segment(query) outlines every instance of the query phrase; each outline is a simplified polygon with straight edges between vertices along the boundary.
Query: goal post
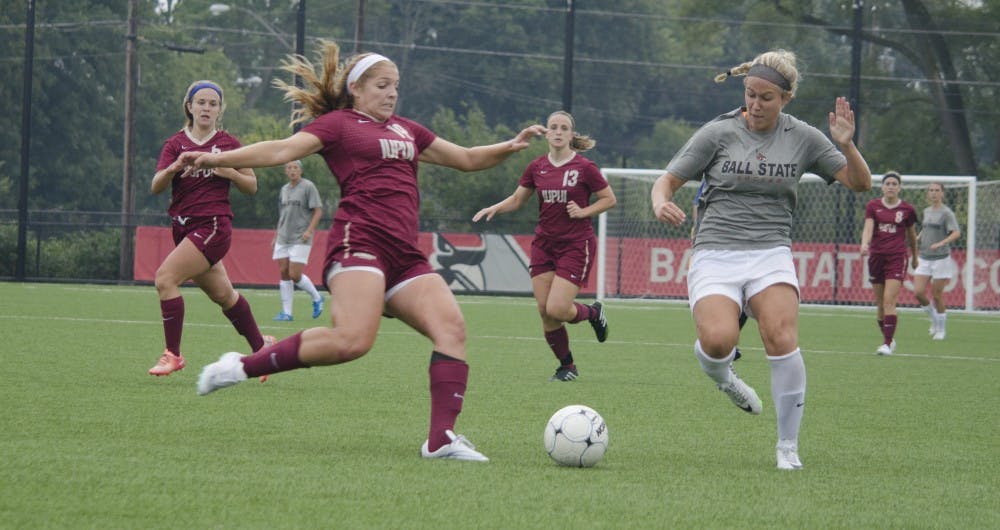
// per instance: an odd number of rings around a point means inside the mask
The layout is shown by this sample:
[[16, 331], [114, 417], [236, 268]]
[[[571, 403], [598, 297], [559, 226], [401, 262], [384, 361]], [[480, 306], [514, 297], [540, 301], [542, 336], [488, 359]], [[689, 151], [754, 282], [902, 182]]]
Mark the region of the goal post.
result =
[[[677, 228], [653, 218], [650, 197], [652, 184], [665, 170], [658, 169], [602, 168], [602, 172], [619, 200], [617, 206], [599, 216], [596, 292], [597, 299], [687, 299], [686, 276], [690, 256], [691, 210], [700, 181], [689, 181], [675, 193], [674, 202], [689, 214], [689, 220]], [[803, 304], [870, 305], [872, 296], [867, 271], [867, 260], [859, 254], [866, 202], [881, 195], [880, 186], [882, 175], [874, 175], [870, 192], [854, 193], [837, 183], [829, 185], [816, 175], [806, 174], [800, 182], [792, 232], [792, 246]], [[952, 245], [952, 256], [958, 269], [944, 291], [948, 307], [971, 310], [1000, 310], [1000, 252], [992, 239], [984, 246], [979, 244], [984, 236], [976, 227], [1000, 227], [1000, 182], [978, 183], [973, 176], [904, 175], [901, 197], [914, 206], [920, 219], [927, 204], [925, 190], [930, 182], [940, 182], [945, 188], [944, 203], [956, 213], [963, 235]], [[909, 276], [900, 295], [900, 305], [916, 305]]]

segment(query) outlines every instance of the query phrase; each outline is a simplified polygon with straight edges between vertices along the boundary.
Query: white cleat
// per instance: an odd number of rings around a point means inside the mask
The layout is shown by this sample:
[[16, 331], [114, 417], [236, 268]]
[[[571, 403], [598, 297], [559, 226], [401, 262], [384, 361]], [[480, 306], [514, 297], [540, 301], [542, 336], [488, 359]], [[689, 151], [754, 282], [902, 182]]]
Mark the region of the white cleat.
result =
[[893, 350], [890, 345], [882, 344], [877, 349], [875, 353], [882, 356], [890, 356], [894, 354]]
[[731, 381], [727, 384], [717, 384], [718, 389], [726, 394], [737, 407], [751, 414], [757, 415], [761, 413], [762, 409], [762, 402], [753, 388], [746, 384], [730, 367], [731, 373]]
[[936, 332], [933, 336], [933, 340], [944, 340], [946, 336], [945, 332], [944, 330]]
[[476, 451], [474, 445], [461, 435], [456, 435], [452, 430], [445, 430], [446, 434], [452, 443], [442, 446], [433, 452], [428, 451], [428, 441], [424, 442], [421, 448], [421, 456], [424, 458], [435, 458], [485, 462], [489, 460], [486, 456]]
[[781, 470], [800, 470], [803, 466], [799, 458], [797, 450], [797, 443], [792, 440], [779, 440], [776, 449], [776, 454], [777, 468]]
[[204, 367], [199, 376], [197, 386], [198, 395], [205, 395], [219, 389], [234, 385], [247, 379], [241, 360], [243, 356], [236, 352], [229, 352], [221, 356], [219, 360]]

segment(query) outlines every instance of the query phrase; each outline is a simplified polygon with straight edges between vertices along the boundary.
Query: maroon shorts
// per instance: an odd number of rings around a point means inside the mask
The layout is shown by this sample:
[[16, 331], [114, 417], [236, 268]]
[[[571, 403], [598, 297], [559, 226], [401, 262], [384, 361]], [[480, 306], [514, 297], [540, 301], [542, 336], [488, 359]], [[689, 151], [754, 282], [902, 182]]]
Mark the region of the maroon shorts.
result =
[[175, 246], [180, 244], [185, 238], [189, 239], [207, 259], [212, 266], [222, 260], [229, 250], [232, 239], [232, 228], [231, 217], [225, 216], [197, 217], [185, 217], [177, 216], [172, 219], [172, 233]]
[[571, 241], [548, 240], [536, 236], [531, 245], [530, 275], [532, 277], [554, 270], [556, 275], [572, 283], [582, 287], [587, 283], [593, 262], [596, 258], [596, 252], [597, 240], [595, 236], [585, 240]]
[[327, 288], [327, 279], [333, 267], [350, 268], [363, 267], [381, 271], [385, 279], [386, 292], [403, 282], [418, 276], [435, 272], [429, 263], [427, 257], [416, 247], [415, 243], [409, 243], [393, 238], [370, 226], [360, 226], [349, 223], [334, 223], [329, 232], [327, 250], [323, 268], [322, 285]]
[[906, 272], [907, 258], [906, 253], [900, 254], [870, 254], [868, 260], [869, 278], [869, 282], [873, 284], [884, 284], [886, 280], [894, 280], [903, 281]]

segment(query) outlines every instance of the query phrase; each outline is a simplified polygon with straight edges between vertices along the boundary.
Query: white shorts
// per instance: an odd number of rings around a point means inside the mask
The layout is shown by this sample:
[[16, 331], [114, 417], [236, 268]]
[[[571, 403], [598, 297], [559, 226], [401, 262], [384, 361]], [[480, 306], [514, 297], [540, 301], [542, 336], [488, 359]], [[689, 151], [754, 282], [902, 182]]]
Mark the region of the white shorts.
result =
[[918, 267], [913, 271], [913, 275], [928, 276], [935, 280], [940, 279], [952, 279], [955, 267], [951, 256], [939, 259], [919, 259]]
[[782, 283], [788, 284], [799, 290], [798, 281], [790, 248], [786, 247], [778, 247], [773, 249], [740, 251], [728, 250], [696, 250], [693, 254], [690, 263], [687, 280], [689, 297], [689, 304], [692, 309], [700, 299], [710, 295], [722, 295], [733, 300], [750, 316], [748, 300], [771, 285]]
[[272, 259], [277, 260], [286, 258], [295, 263], [307, 264], [312, 246], [303, 244], [296, 244], [284, 245], [275, 243], [273, 251]]

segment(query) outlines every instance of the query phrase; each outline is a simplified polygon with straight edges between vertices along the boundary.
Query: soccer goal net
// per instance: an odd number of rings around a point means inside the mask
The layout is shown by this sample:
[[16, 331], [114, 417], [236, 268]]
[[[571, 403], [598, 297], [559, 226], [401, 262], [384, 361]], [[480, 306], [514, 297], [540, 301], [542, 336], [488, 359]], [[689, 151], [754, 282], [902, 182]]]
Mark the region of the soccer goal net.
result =
[[[650, 196], [651, 186], [664, 170], [615, 168], [603, 168], [603, 172], [618, 198], [618, 206], [600, 216], [598, 226], [597, 295], [598, 299], [683, 299], [687, 297], [686, 277], [691, 251], [691, 210], [699, 182], [689, 182], [675, 193], [675, 203], [689, 214], [689, 221], [676, 228], [653, 218]], [[881, 195], [881, 175], [874, 176], [872, 190], [864, 193], [851, 192], [838, 183], [828, 185], [816, 175], [808, 174], [800, 182], [792, 234], [792, 249], [797, 271], [802, 302], [813, 304], [871, 304], [871, 286], [868, 280], [867, 261], [859, 252], [866, 202]], [[956, 271], [944, 291], [948, 307], [974, 310], [995, 310], [1000, 308], [1000, 182], [977, 183], [975, 177], [955, 176], [904, 175], [901, 197], [915, 207], [921, 220], [927, 203], [925, 189], [930, 182], [940, 182], [945, 188], [944, 203], [954, 211], [961, 225], [962, 235], [951, 247]], [[916, 305], [909, 276], [900, 297], [900, 305]]]

